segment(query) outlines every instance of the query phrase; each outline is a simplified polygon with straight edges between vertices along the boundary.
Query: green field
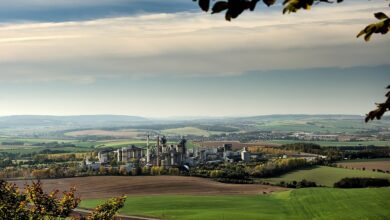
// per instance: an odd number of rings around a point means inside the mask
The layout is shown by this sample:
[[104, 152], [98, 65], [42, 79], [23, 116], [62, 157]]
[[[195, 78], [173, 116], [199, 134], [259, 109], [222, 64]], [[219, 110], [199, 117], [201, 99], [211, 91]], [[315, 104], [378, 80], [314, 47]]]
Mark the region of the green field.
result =
[[307, 119], [291, 120], [282, 120], [278, 119], [265, 121], [260, 121], [255, 124], [255, 127], [260, 130], [267, 131], [301, 131], [305, 132], [328, 133], [355, 133], [364, 131], [375, 130], [379, 128], [388, 127], [390, 122], [385, 120], [381, 121], [376, 121], [372, 123], [365, 123], [364, 120], [351, 120], [345, 119], [331, 120], [325, 119], [305, 118]]
[[73, 141], [74, 140], [64, 139], [57, 139], [39, 138], [19, 138], [13, 137], [0, 137], [0, 142], [18, 142], [18, 141], [26, 143], [26, 144], [31, 143], [35, 143], [52, 142], [61, 142], [68, 143]]
[[304, 179], [315, 182], [318, 184], [326, 186], [330, 186], [332, 187], [334, 183], [346, 177], [363, 177], [386, 178], [390, 178], [390, 174], [368, 171], [355, 170], [340, 168], [331, 167], [323, 166], [320, 166], [310, 169], [297, 170], [275, 178], [266, 178], [261, 180], [276, 184], [282, 181], [289, 182], [296, 181], [300, 181]]
[[0, 149], [0, 152], [15, 153], [28, 155], [29, 154], [35, 153], [39, 153], [44, 150], [50, 149], [53, 153], [59, 152], [64, 153], [73, 153], [84, 152], [88, 152], [92, 151], [91, 148], [81, 147], [57, 147], [53, 148], [49, 147], [36, 147], [32, 148], [22, 148], [4, 149]]
[[[146, 147], [146, 140], [132, 139], [105, 140], [101, 141], [89, 141], [73, 140], [51, 139], [44, 139], [36, 138], [38, 139], [28, 138], [0, 138], [0, 152], [21, 153], [28, 154], [32, 153], [36, 153], [46, 149], [61, 151], [65, 151], [70, 153], [75, 152], [86, 152], [94, 150], [94, 148], [107, 148], [105, 147], [117, 148], [126, 147], [130, 145], [135, 145], [139, 147]], [[66, 143], [73, 144], [77, 147], [62, 147], [40, 146], [32, 146], [33, 144], [38, 143], [52, 143], [50, 142]], [[1, 141], [12, 142], [17, 142], [19, 141], [24, 142], [25, 145], [1, 145]], [[193, 143], [189, 140], [187, 144], [188, 148], [193, 148]], [[153, 138], [150, 142], [150, 145], [155, 145], [156, 142]], [[179, 144], [176, 142], [168, 141], [168, 144]]]
[[[109, 147], [118, 148], [127, 146], [133, 144], [139, 146], [146, 146], [146, 140], [141, 140], [125, 139], [121, 139], [119, 140], [115, 140], [101, 141], [97, 141], [96, 143], [98, 148], [105, 147]], [[150, 144], [154, 144], [155, 143], [151, 141]]]
[[[43, 150], [47, 149], [55, 151], [60, 151], [72, 153], [75, 152], [86, 152], [91, 150], [97, 143], [88, 141], [71, 140], [57, 139], [35, 138], [20, 138], [4, 137], [0, 137], [0, 152], [17, 153], [28, 154], [41, 152]], [[76, 146], [74, 147], [69, 146], [67, 147], [60, 147], [50, 146], [53, 142], [73, 144]], [[25, 145], [2, 145], [2, 142], [23, 142]], [[38, 143], [43, 143], [50, 144], [47, 146], [32, 146]]]
[[[95, 142], [97, 148], [111, 147], [114, 148], [126, 147], [130, 145], [135, 145], [138, 147], [146, 147], [146, 144], [147, 146], [146, 140], [139, 140], [125, 139], [123, 140], [115, 140], [103, 141], [99, 141]], [[150, 146], [156, 145], [156, 141], [154, 140], [150, 140], [149, 145], [150, 143]], [[168, 144], [177, 144], [177, 142], [172, 142], [168, 141]]]
[[201, 129], [194, 127], [180, 127], [182, 128], [166, 129], [161, 131], [162, 134], [167, 135], [177, 135], [181, 136], [192, 135], [209, 137], [210, 135], [217, 134], [225, 133], [226, 132], [210, 131], [209, 131]]
[[[390, 213], [390, 188], [352, 189], [316, 188], [308, 188], [282, 192], [266, 196], [157, 196], [135, 197], [128, 197], [124, 208], [120, 209], [120, 213], [130, 215], [151, 216], [169, 220], [232, 220], [243, 219], [247, 220], [270, 219], [294, 219], [298, 220], [307, 219], [371, 219], [376, 220], [385, 219], [389, 219]], [[103, 200], [86, 200], [81, 202], [81, 207], [92, 208], [101, 203]]]

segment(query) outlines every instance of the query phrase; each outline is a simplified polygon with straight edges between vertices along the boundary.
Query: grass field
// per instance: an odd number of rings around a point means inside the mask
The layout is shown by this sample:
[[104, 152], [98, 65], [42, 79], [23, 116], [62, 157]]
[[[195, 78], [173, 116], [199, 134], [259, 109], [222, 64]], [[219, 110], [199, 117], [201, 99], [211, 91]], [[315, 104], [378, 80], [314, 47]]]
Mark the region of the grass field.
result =
[[91, 148], [81, 147], [57, 147], [53, 148], [49, 147], [36, 147], [32, 148], [22, 148], [4, 149], [0, 149], [0, 152], [15, 153], [26, 154], [24, 155], [35, 153], [39, 153], [44, 150], [49, 149], [54, 153], [58, 152], [65, 153], [73, 153], [86, 152], [90, 152], [91, 150]]
[[[243, 219], [247, 220], [270, 219], [314, 219], [319, 220], [324, 219], [371, 219], [375, 220], [386, 219], [390, 216], [390, 188], [352, 189], [316, 188], [308, 188], [295, 190], [280, 192], [267, 196], [157, 196], [135, 197], [128, 197], [124, 208], [120, 209], [120, 213], [129, 215], [150, 216], [158, 217], [169, 220], [193, 220], [197, 219], [202, 220], [230, 220]], [[91, 208], [101, 203], [103, 200], [86, 200], [81, 202], [81, 207]]]
[[[93, 150], [93, 148], [101, 148], [108, 147], [117, 148], [126, 147], [133, 144], [139, 147], [146, 147], [146, 140], [134, 139], [129, 138], [113, 140], [93, 141], [72, 140], [54, 139], [44, 139], [36, 138], [38, 139], [28, 138], [14, 138], [4, 137], [0, 139], [0, 152], [21, 153], [28, 154], [43, 151], [41, 150], [47, 149], [61, 151], [65, 151], [70, 153], [75, 152], [85, 152]], [[73, 144], [77, 147], [61, 147], [41, 146], [32, 146], [33, 144], [40, 143], [52, 143], [50, 142], [66, 143]], [[24, 143], [24, 145], [2, 145], [1, 142], [19, 142], [19, 141]], [[187, 148], [193, 148], [194, 144], [188, 140]], [[153, 138], [150, 142], [150, 145], [155, 145], [156, 142]], [[168, 144], [177, 144], [177, 142], [170, 142], [169, 140]]]
[[74, 140], [57, 139], [39, 138], [24, 138], [6, 137], [0, 137], [0, 142], [23, 142], [28, 144], [29, 143], [35, 143], [52, 142], [61, 142], [68, 143], [73, 141]]
[[[122, 139], [118, 140], [114, 140], [102, 141], [96, 141], [97, 147], [111, 147], [115, 148], [124, 147], [133, 144], [139, 146], [146, 146], [146, 141], [142, 140], [126, 139]], [[155, 144], [154, 142], [150, 142], [150, 144]]]
[[[122, 147], [126, 147], [130, 145], [135, 145], [139, 147], [146, 147], [146, 140], [125, 139], [124, 139], [119, 139], [121, 140], [117, 140], [99, 141], [95, 142], [95, 143], [98, 148], [107, 147], [118, 148]], [[149, 141], [150, 146], [156, 145], [156, 141], [154, 140], [150, 140], [150, 143]], [[177, 142], [172, 142], [168, 141], [168, 144], [177, 144]]]
[[124, 130], [111, 131], [107, 130], [102, 130], [95, 129], [91, 130], [80, 130], [76, 131], [68, 132], [63, 135], [73, 137], [93, 136], [107, 136], [119, 138], [136, 138], [140, 135], [142, 135], [145, 133], [139, 131], [130, 129]]
[[288, 120], [276, 120], [262, 121], [257, 123], [256, 126], [259, 130], [272, 131], [301, 131], [305, 132], [328, 133], [355, 133], [365, 131], [373, 130], [389, 126], [389, 121], [384, 120], [382, 121], [377, 121], [373, 123], [368, 124], [364, 123], [364, 120], [344, 120], [340, 119], [336, 120], [318, 119], [315, 119], [310, 119]]
[[269, 178], [261, 179], [267, 182], [274, 183], [279, 183], [282, 181], [289, 182], [296, 181], [300, 181], [304, 179], [315, 182], [318, 184], [326, 186], [333, 186], [334, 183], [346, 177], [363, 177], [386, 178], [390, 178], [390, 174], [368, 171], [354, 170], [348, 169], [331, 167], [323, 166], [319, 166], [312, 169], [297, 170], [275, 178]]
[[[33, 153], [37, 153], [43, 150], [47, 149], [55, 151], [60, 151], [72, 153], [77, 152], [86, 152], [91, 150], [96, 144], [96, 142], [85, 141], [75, 140], [53, 139], [39, 138], [22, 138], [2, 137], [0, 140], [0, 152], [16, 153], [29, 154]], [[54, 147], [55, 144], [49, 144], [54, 142], [61, 143], [66, 143], [75, 145], [75, 147], [71, 146], [65, 147]], [[3, 142], [23, 142], [24, 145], [2, 145]], [[33, 146], [38, 143], [45, 143], [49, 145], [43, 146]]]
[[193, 127], [181, 127], [183, 128], [168, 129], [162, 130], [161, 133], [167, 135], [177, 135], [181, 136], [190, 135], [204, 136], [207, 137], [213, 134], [217, 134], [224, 133], [224, 132], [213, 131], [209, 131]]

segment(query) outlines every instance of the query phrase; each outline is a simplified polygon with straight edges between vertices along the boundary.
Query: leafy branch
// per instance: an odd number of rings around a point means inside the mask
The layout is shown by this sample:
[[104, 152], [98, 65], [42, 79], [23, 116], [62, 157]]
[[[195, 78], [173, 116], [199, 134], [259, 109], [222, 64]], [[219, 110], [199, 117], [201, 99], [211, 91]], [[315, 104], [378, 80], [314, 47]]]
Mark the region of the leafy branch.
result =
[[[225, 11], [225, 18], [228, 22], [236, 18], [240, 15], [245, 11], [254, 11], [256, 7], [260, 0], [228, 0], [218, 1], [214, 3], [211, 8], [211, 0], [192, 0], [194, 1], [198, 1], [199, 6], [203, 11], [207, 12], [211, 9], [211, 14], [220, 13]], [[357, 36], [358, 37], [365, 35], [365, 41], [369, 41], [372, 34], [377, 33], [386, 34], [390, 29], [390, 19], [384, 12], [375, 13], [375, 17], [381, 21], [369, 25], [360, 32]], [[295, 13], [299, 10], [303, 9], [308, 10], [315, 4], [324, 3], [328, 3], [332, 4], [335, 1], [327, 0], [284, 0], [282, 4], [283, 4], [283, 14], [288, 13]], [[275, 4], [278, 0], [263, 0], [262, 2], [269, 7]], [[337, 4], [343, 2], [343, 0], [336, 0]]]
[[[375, 119], [380, 120], [382, 116], [383, 116], [386, 111], [390, 111], [390, 91], [385, 95], [387, 98], [387, 100], [385, 102], [381, 103], [377, 103], [377, 109], [374, 110], [369, 112], [366, 116], [365, 121], [368, 122], [369, 120], [373, 120]], [[390, 85], [386, 88], [389, 89], [390, 89]]]
[[365, 35], [364, 37], [365, 41], [369, 41], [373, 33], [377, 33], [386, 34], [390, 29], [390, 19], [387, 15], [382, 12], [379, 12], [374, 14], [374, 16], [379, 20], [381, 20], [379, 22], [371, 24], [365, 27], [357, 36], [358, 38], [363, 35]]
[[[79, 204], [81, 200], [76, 195], [76, 190], [74, 187], [67, 191], [63, 192], [63, 196], [60, 198], [58, 197], [59, 189], [49, 193], [44, 192], [40, 181], [34, 182], [30, 185], [26, 185], [25, 191], [20, 191], [16, 185], [0, 179], [0, 219], [36, 220], [47, 219], [69, 219], [68, 217]], [[123, 196], [121, 197], [113, 198], [98, 206], [87, 218], [89, 220], [110, 220], [114, 218], [119, 209], [123, 207], [127, 197]], [[80, 217], [81, 220], [86, 218]]]

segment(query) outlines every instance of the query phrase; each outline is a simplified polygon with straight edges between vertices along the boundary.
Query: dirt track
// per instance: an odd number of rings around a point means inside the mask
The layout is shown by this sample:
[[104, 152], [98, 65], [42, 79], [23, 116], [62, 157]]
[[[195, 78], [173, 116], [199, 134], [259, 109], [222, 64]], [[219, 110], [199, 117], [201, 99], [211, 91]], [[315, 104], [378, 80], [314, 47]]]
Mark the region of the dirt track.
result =
[[[209, 179], [191, 177], [169, 176], [98, 176], [96, 177], [84, 177], [57, 179], [42, 180], [44, 189], [49, 191], [55, 189], [66, 190], [73, 186], [75, 186], [82, 199], [93, 198], [104, 198], [122, 195], [166, 195], [170, 194], [199, 195], [213, 195], [256, 194], [263, 194], [286, 189], [283, 188], [265, 185], [243, 184], [226, 184], [213, 181]], [[25, 183], [29, 183], [29, 181], [21, 181], [14, 181], [19, 187], [23, 187]]]

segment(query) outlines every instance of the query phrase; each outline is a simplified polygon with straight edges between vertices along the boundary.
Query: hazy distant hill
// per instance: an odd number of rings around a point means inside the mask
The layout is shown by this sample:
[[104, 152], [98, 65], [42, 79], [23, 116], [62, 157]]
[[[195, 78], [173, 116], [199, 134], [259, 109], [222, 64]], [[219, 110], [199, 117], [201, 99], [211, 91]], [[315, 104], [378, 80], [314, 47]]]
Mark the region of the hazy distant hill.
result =
[[[301, 121], [320, 120], [351, 120], [362, 121], [365, 116], [355, 115], [310, 115], [301, 114], [297, 115], [268, 115], [245, 117], [188, 117], [190, 118], [182, 117], [174, 117], [163, 119], [155, 119], [136, 116], [118, 115], [90, 115], [68, 116], [29, 115], [9, 116], [0, 117], [0, 127], [12, 127], [35, 126], [58, 126], [62, 125], [67, 126], [86, 126], [90, 127], [97, 126], [113, 126], [136, 125], [152, 125], [156, 124], [199, 123], [208, 123], [206, 124], [215, 123], [235, 123], [244, 121], [247, 122], [290, 121], [295, 121], [303, 120]], [[390, 120], [388, 116], [381, 120]]]
[[17, 133], [22, 134], [35, 133], [38, 131], [41, 133], [56, 131], [67, 131], [89, 129], [118, 130], [125, 129], [164, 131], [171, 132], [169, 129], [179, 129], [181, 134], [185, 131], [197, 129], [208, 132], [220, 132], [224, 133], [228, 132], [249, 131], [307, 131], [330, 132], [352, 132], [372, 130], [386, 130], [390, 127], [389, 116], [385, 117], [381, 120], [368, 123], [364, 123], [364, 116], [356, 115], [309, 115], [301, 114], [299, 115], [269, 115], [246, 117], [176, 117], [161, 119], [121, 115], [91, 115], [69, 116], [22, 115], [20, 116], [8, 116], [0, 117], [0, 133], [3, 134], [13, 135]]
[[292, 115], [270, 115], [258, 116], [248, 117], [238, 118], [241, 119], [250, 120], [254, 121], [258, 121], [283, 120], [363, 120], [364, 118], [363, 116], [359, 115], [315, 115], [299, 114], [296, 114]]
[[148, 119], [141, 117], [134, 116], [116, 115], [91, 115], [69, 116], [64, 116], [26, 115], [22, 115], [18, 116], [8, 116], [0, 117], [0, 127], [12, 127], [35, 126], [50, 126], [69, 125], [86, 126], [109, 125], [133, 123], [147, 122]]

